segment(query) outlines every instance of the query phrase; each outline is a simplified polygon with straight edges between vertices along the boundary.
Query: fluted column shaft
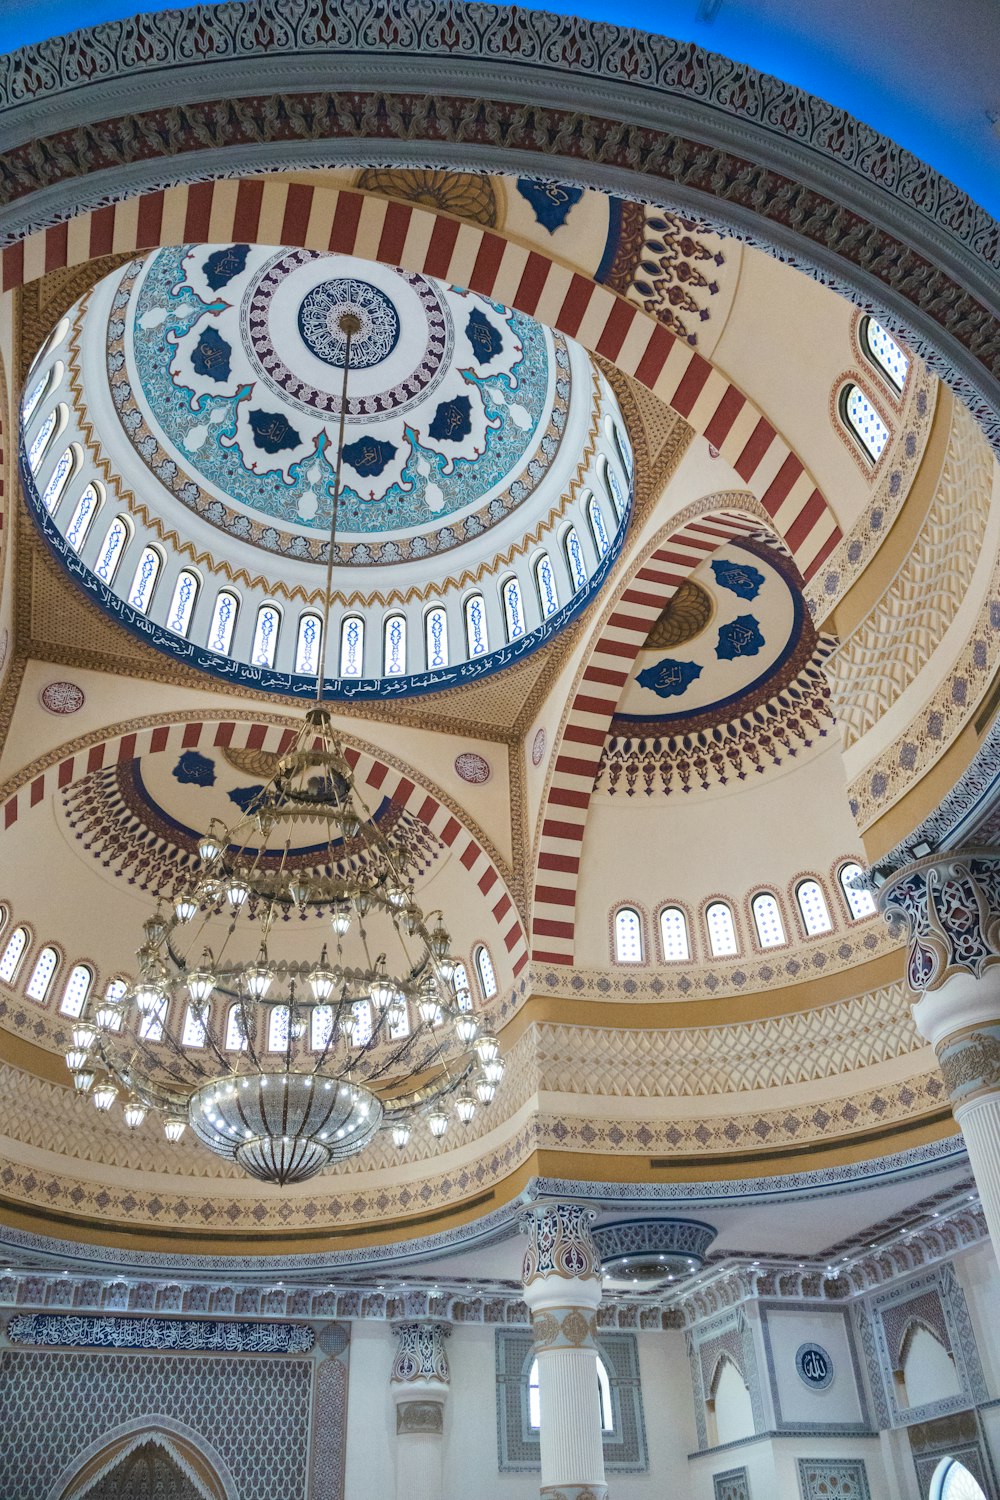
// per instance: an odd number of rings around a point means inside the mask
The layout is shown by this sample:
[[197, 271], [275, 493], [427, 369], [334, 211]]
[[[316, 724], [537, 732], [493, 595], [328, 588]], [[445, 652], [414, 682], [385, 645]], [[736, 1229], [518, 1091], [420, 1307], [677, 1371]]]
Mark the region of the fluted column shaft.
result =
[[957, 1123], [961, 1129], [995, 1252], [1000, 1260], [1000, 859], [994, 851], [970, 850], [916, 861], [886, 882], [879, 892], [879, 902], [891, 926], [909, 935], [907, 978], [917, 999], [913, 1012], [918, 1031], [935, 1049]]
[[396, 1500], [443, 1500], [443, 1438], [444, 1410], [449, 1388], [450, 1374], [444, 1343], [450, 1331], [449, 1325], [436, 1321], [402, 1323], [395, 1326], [398, 1344], [390, 1381], [396, 1416]]
[[577, 1205], [554, 1204], [534, 1208], [525, 1225], [529, 1239], [523, 1266], [524, 1297], [530, 1309], [538, 1364], [540, 1405], [541, 1495], [544, 1500], [606, 1500], [601, 1413], [597, 1373], [596, 1319], [602, 1288], [600, 1259], [589, 1229], [592, 1213]]

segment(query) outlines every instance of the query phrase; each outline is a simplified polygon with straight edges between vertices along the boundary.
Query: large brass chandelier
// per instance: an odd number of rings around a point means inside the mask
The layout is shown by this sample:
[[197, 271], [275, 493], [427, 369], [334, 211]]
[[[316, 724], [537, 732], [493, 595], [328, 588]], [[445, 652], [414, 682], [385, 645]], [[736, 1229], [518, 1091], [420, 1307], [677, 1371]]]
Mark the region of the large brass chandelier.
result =
[[[170, 1141], [179, 1141], [188, 1126], [204, 1145], [264, 1182], [298, 1182], [361, 1151], [382, 1131], [402, 1150], [416, 1127], [440, 1142], [454, 1116], [465, 1125], [492, 1099], [504, 1071], [497, 1038], [480, 1027], [441, 913], [425, 914], [418, 903], [416, 884], [422, 860], [403, 817], [386, 829], [365, 806], [323, 700], [333, 558], [351, 343], [360, 321], [350, 310], [338, 318], [345, 340], [344, 373], [317, 698], [288, 749], [277, 757], [272, 775], [236, 824], [211, 826], [198, 843], [197, 867], [162, 897], [143, 927], [134, 986], [91, 1003], [74, 1026], [67, 1061], [76, 1087], [105, 1112], [120, 1102], [125, 1125], [135, 1129], [155, 1111]], [[302, 955], [302, 933], [312, 947]]]

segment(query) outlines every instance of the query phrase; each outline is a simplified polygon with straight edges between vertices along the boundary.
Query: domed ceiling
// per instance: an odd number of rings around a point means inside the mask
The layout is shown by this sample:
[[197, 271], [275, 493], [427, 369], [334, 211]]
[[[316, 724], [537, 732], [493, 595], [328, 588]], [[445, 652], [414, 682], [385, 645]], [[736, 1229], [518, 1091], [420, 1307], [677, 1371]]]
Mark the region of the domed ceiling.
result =
[[[355, 697], [436, 689], [486, 674], [551, 638], [598, 589], [621, 543], [631, 504], [631, 448], [613, 393], [582, 348], [533, 320], [473, 293], [395, 268], [315, 251], [236, 245], [170, 247], [130, 263], [78, 302], [31, 375], [23, 408], [24, 486], [48, 540], [106, 610], [153, 644], [196, 665], [269, 691], [311, 694], [320, 660], [318, 629], [336, 483], [338, 430], [343, 415], [344, 435], [333, 576], [335, 603], [327, 665], [331, 693]], [[351, 344], [346, 411], [340, 412], [346, 349], [339, 318], [350, 310], [361, 325]]]

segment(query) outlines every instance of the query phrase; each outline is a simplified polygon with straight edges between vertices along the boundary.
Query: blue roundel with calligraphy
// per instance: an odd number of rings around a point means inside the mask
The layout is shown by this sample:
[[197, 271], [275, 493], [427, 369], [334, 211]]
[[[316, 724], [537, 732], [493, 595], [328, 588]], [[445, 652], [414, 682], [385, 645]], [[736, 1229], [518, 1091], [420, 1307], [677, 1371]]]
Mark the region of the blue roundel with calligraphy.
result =
[[298, 309], [298, 325], [303, 341], [311, 352], [325, 363], [343, 368], [346, 354], [346, 337], [340, 326], [340, 317], [346, 313], [353, 314], [360, 326], [351, 342], [351, 369], [368, 369], [386, 359], [396, 347], [400, 333], [399, 317], [393, 302], [381, 289], [356, 277], [342, 277], [321, 282], [306, 293]]
[[803, 1383], [813, 1390], [823, 1390], [829, 1387], [834, 1377], [834, 1368], [831, 1356], [823, 1347], [815, 1343], [805, 1343], [798, 1348], [795, 1357], [796, 1369]]

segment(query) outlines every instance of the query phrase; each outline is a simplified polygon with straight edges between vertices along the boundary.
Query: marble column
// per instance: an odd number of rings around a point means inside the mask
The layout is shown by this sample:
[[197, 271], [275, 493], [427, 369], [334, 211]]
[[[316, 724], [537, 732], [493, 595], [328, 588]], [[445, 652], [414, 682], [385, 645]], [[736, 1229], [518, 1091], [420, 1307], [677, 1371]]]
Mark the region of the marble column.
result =
[[450, 1373], [445, 1348], [450, 1326], [439, 1321], [427, 1320], [394, 1324], [398, 1345], [390, 1379], [396, 1418], [396, 1500], [443, 1500], [443, 1430], [444, 1408], [449, 1388]]
[[879, 891], [879, 904], [894, 931], [905, 932], [909, 940], [907, 979], [917, 998], [913, 1012], [918, 1031], [935, 1049], [956, 1120], [962, 1131], [993, 1245], [1000, 1259], [1000, 858], [994, 850], [969, 850], [917, 860], [887, 880]]
[[538, 1365], [540, 1406], [541, 1496], [545, 1500], [606, 1500], [602, 1426], [597, 1371], [596, 1325], [602, 1290], [602, 1265], [589, 1227], [594, 1214], [579, 1205], [547, 1204], [535, 1207], [524, 1222], [529, 1241], [523, 1264], [524, 1298], [530, 1310]]

